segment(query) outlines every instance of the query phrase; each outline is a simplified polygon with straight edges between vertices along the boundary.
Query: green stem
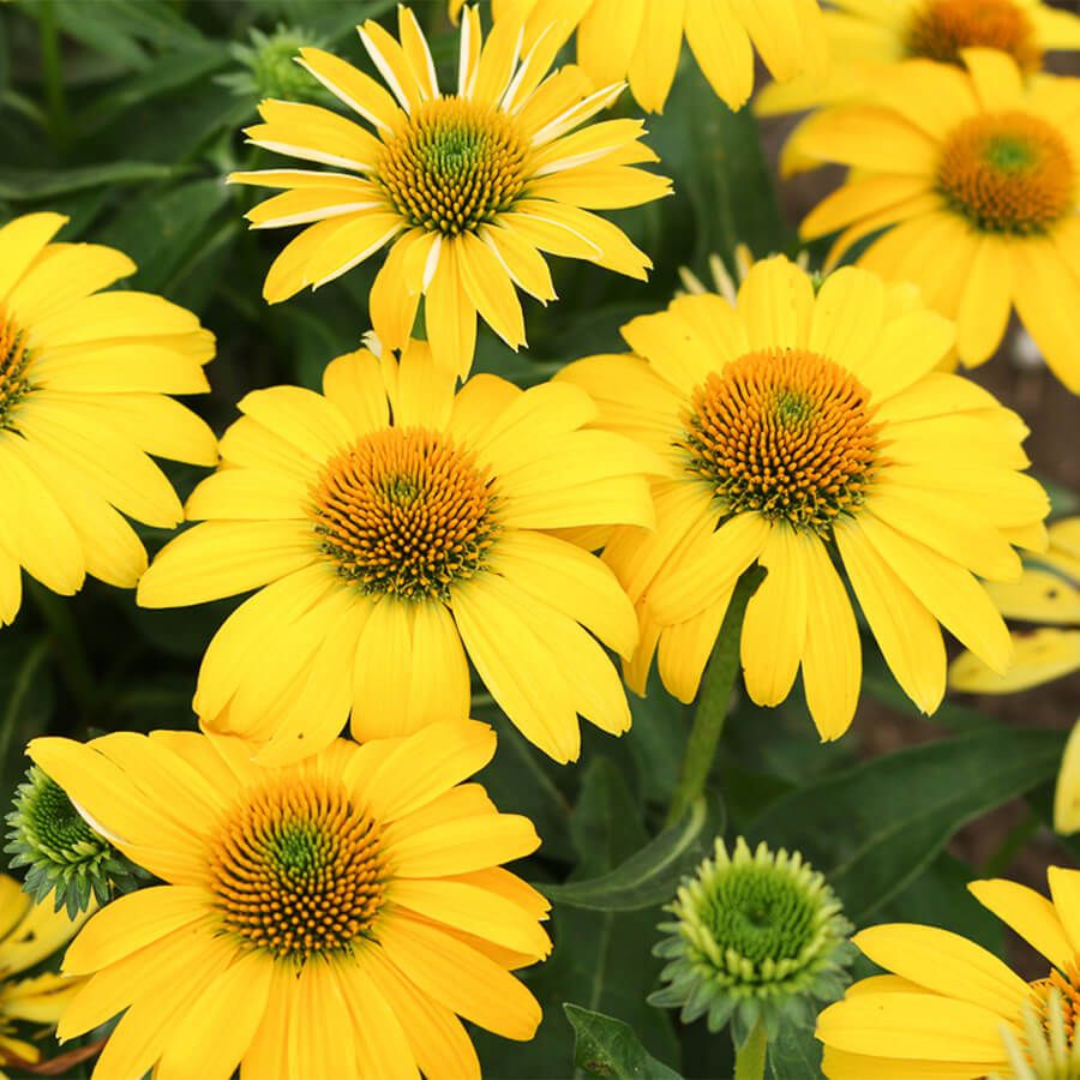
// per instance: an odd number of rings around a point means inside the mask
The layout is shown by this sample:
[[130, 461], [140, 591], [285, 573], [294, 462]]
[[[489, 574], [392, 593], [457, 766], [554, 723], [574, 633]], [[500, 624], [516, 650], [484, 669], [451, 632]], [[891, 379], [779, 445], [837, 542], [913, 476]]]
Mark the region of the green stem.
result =
[[764, 568], [753, 566], [742, 574], [734, 590], [706, 671], [683, 761], [681, 774], [668, 811], [667, 822], [672, 824], [680, 820], [694, 801], [703, 793], [717, 751], [728, 709], [731, 694], [740, 666], [740, 645], [743, 621], [747, 604], [765, 576]]
[[89, 724], [96, 715], [98, 699], [96, 681], [67, 601], [56, 595], [35, 581], [28, 580], [26, 591], [45, 622], [61, 676], [79, 710], [83, 724]]
[[39, 13], [40, 42], [45, 95], [48, 109], [50, 132], [57, 146], [62, 149], [66, 144], [68, 136], [68, 120], [59, 44], [53, 0], [40, 0]]
[[742, 1047], [738, 1050], [736, 1056], [734, 1080], [764, 1080], [767, 1055], [767, 1036], [764, 1024], [760, 1018], [755, 1023]]

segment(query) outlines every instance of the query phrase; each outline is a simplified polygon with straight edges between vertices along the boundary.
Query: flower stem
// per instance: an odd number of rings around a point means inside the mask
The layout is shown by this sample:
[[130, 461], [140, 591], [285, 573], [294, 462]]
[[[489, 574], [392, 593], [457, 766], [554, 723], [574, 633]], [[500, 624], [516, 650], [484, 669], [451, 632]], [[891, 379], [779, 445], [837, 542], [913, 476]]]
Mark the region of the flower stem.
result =
[[743, 573], [735, 587], [707, 668], [684, 757], [680, 778], [672, 798], [667, 818], [669, 824], [679, 821], [696, 798], [703, 793], [716, 754], [727, 713], [732, 689], [740, 666], [740, 645], [743, 621], [747, 604], [765, 576], [765, 569], [755, 565]]
[[52, 0], [42, 0], [39, 6], [39, 22], [41, 57], [45, 95], [48, 109], [50, 133], [56, 145], [63, 149], [68, 137], [68, 120], [55, 10]]
[[764, 1023], [758, 1018], [742, 1046], [736, 1053], [735, 1080], [764, 1080], [767, 1054], [767, 1037]]

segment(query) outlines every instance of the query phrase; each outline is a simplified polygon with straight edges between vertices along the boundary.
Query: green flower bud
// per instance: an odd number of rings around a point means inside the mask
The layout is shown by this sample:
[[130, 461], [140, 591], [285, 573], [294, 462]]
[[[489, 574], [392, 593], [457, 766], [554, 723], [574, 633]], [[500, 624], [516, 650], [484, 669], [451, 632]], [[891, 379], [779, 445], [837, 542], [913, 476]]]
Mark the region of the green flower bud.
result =
[[250, 30], [250, 45], [234, 44], [230, 46], [231, 55], [245, 70], [219, 76], [216, 81], [230, 89], [239, 96], [253, 96], [328, 105], [334, 100], [310, 74], [296, 63], [300, 48], [319, 46], [323, 44], [319, 36], [298, 27], [279, 25], [270, 36], [257, 29]]
[[29, 867], [23, 887], [39, 904], [52, 892], [55, 911], [66, 905], [69, 919], [88, 908], [92, 897], [103, 905], [117, 892], [128, 892], [150, 879], [145, 872], [132, 864], [106, 840], [94, 831], [80, 815], [64, 791], [36, 766], [31, 766], [16, 792], [13, 811], [5, 817], [10, 828], [5, 852], [11, 854], [10, 868]]
[[648, 998], [653, 1006], [680, 1007], [684, 1024], [705, 1016], [711, 1032], [733, 1022], [738, 1042], [760, 1018], [772, 1039], [782, 1025], [807, 1026], [822, 1004], [840, 998], [849, 979], [845, 969], [857, 952], [847, 939], [853, 928], [843, 916], [841, 905], [822, 875], [804, 862], [800, 853], [771, 852], [763, 841], [753, 854], [741, 836], [730, 856], [722, 840], [716, 840], [715, 857], [705, 860], [692, 878], [684, 880], [673, 903], [665, 908], [676, 920], [659, 925], [666, 936], [653, 951], [669, 962], [660, 975], [667, 985]]

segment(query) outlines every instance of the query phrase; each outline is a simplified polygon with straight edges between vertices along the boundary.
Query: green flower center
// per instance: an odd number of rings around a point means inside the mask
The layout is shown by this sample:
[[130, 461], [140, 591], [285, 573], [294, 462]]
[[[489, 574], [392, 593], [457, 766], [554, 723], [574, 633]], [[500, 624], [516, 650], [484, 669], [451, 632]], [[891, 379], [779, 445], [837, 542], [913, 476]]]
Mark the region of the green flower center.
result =
[[794, 527], [827, 536], [837, 515], [856, 511], [874, 474], [877, 457], [877, 427], [873, 424], [868, 392], [848, 371], [809, 350], [761, 350], [744, 356], [713, 373], [693, 393], [682, 446], [689, 470], [710, 484], [725, 513], [756, 511], [771, 519], [785, 519]]
[[512, 117], [488, 106], [451, 97], [430, 101], [420, 106], [392, 136], [386, 137], [375, 175], [398, 211], [411, 225], [450, 237], [473, 230], [511, 207], [524, 188], [527, 146]]
[[1029, 17], [1014, 0], [928, 0], [920, 7], [916, 8], [905, 36], [905, 51], [908, 56], [928, 59], [943, 63], [961, 64], [961, 50], [971, 47], [993, 48], [1008, 53], [1024, 71], [1036, 71], [1041, 67], [1042, 51], [1037, 42], [1035, 28]]
[[718, 880], [716, 888], [700, 915], [721, 951], [732, 950], [756, 966], [767, 959], [796, 959], [813, 939], [816, 902], [796, 882], [776, 874], [772, 868], [746, 867], [735, 868]]
[[74, 861], [105, 849], [107, 845], [87, 824], [79, 814], [64, 791], [54, 782], [43, 774], [43, 782], [25, 804], [23, 822], [24, 834], [33, 838], [37, 850], [59, 861]]
[[1052, 125], [1034, 116], [1016, 111], [975, 116], [963, 122], [946, 138], [938, 170], [938, 188], [953, 210], [979, 230], [1020, 236], [1042, 233], [1072, 210], [1076, 197], [1076, 171], [1065, 139]]
[[8, 316], [0, 306], [0, 430], [13, 428], [12, 415], [16, 407], [30, 389], [27, 373], [31, 360], [31, 354], [26, 345], [26, 334]]
[[329, 461], [313, 491], [312, 514], [321, 552], [334, 564], [339, 573], [365, 594], [389, 594], [405, 600], [449, 599], [452, 586], [486, 568], [489, 552], [499, 533], [491, 478], [471, 454], [463, 453], [437, 433], [419, 429], [392, 428], [363, 437], [353, 447]]
[[286, 780], [251, 795], [222, 823], [211, 845], [211, 887], [223, 929], [278, 958], [304, 962], [313, 955], [331, 955], [352, 950], [359, 939], [368, 937], [382, 902], [385, 875], [376, 824], [353, 803], [344, 789], [313, 778]]

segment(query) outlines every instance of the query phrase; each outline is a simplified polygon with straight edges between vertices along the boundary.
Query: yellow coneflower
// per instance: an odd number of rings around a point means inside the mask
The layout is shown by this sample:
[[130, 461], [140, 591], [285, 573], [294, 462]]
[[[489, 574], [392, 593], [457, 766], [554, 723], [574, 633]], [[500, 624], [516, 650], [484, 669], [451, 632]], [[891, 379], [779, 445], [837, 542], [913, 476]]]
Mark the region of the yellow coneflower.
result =
[[88, 916], [84, 914], [71, 920], [65, 913], [55, 911], [51, 903], [37, 904], [23, 891], [16, 879], [0, 873], [0, 1076], [4, 1076], [3, 1068], [32, 1066], [41, 1061], [41, 1047], [18, 1036], [15, 1025], [24, 1022], [37, 1026], [54, 1027], [81, 984], [49, 972], [18, 980], [13, 977], [39, 964], [63, 946], [78, 930]]
[[1034, 631], [1013, 632], [1014, 650], [1013, 662], [1005, 673], [995, 673], [969, 652], [964, 652], [951, 663], [949, 670], [949, 687], [963, 692], [1000, 694], [1011, 693], [1037, 686], [1080, 670], [1080, 518], [1073, 517], [1054, 522], [1048, 529], [1049, 548], [1037, 555], [1018, 581], [1005, 583], [988, 583], [987, 589], [998, 610], [1007, 618], [1039, 625]]
[[28, 752], [125, 855], [165, 882], [112, 901], [90, 920], [64, 956], [64, 973], [89, 978], [64, 1011], [58, 1033], [63, 1040], [84, 1033], [123, 1012], [94, 1070], [95, 1080], [126, 1080], [153, 1070], [159, 1077], [229, 1078], [238, 1066], [244, 1079], [335, 1078], [456, 1080], [480, 1075], [476, 1054], [458, 1016], [510, 1039], [529, 1040], [540, 1022], [540, 1007], [512, 972], [547, 956], [551, 943], [540, 925], [550, 906], [539, 894], [500, 865], [533, 852], [540, 842], [528, 818], [499, 813], [479, 784], [463, 782], [491, 759], [496, 736], [485, 724], [448, 722], [434, 725], [410, 737], [365, 744], [336, 741], [305, 762], [281, 769], [258, 766], [242, 740], [187, 732], [115, 733], [84, 744], [57, 738], [35, 739]]
[[1020, 575], [1020, 560], [1011, 545], [1043, 547], [1049, 501], [1037, 482], [1020, 472], [1028, 462], [1019, 445], [1027, 431], [1019, 417], [963, 378], [933, 371], [954, 342], [953, 324], [922, 306], [912, 285], [889, 286], [867, 271], [847, 267], [827, 278], [816, 295], [810, 275], [780, 256], [759, 262], [749, 271], [734, 306], [712, 293], [677, 298], [664, 313], [634, 319], [622, 331], [636, 355], [597, 356], [571, 364], [558, 377], [588, 390], [600, 408], [599, 426], [634, 438], [663, 458], [665, 469], [653, 482], [656, 529], [616, 528], [603, 553], [640, 613], [641, 642], [625, 673], [631, 687], [641, 694], [655, 653], [664, 685], [683, 702], [693, 700], [739, 575], [757, 561], [768, 574], [749, 604], [740, 643], [748, 694], [760, 705], [777, 705], [787, 697], [800, 666], [808, 705], [823, 738], [838, 738], [852, 722], [861, 683], [860, 641], [851, 602], [834, 562], [844, 567], [871, 629], [901, 687], [926, 713], [935, 710], [945, 690], [946, 658], [939, 622], [996, 670], [1009, 664], [1011, 644], [1005, 625], [976, 576], [1007, 580]]
[[981, 1080], [990, 1076], [1021, 1080], [1063, 1080], [1074, 1075], [1070, 1067], [1080, 1056], [1074, 1049], [1077, 1016], [1080, 1011], [1080, 871], [1051, 867], [1048, 872], [1051, 900], [1024, 885], [999, 879], [974, 882], [968, 887], [978, 901], [1006, 923], [1050, 963], [1047, 976], [1028, 983], [987, 950], [954, 933], [932, 927], [910, 924], [881, 925], [858, 933], [853, 940], [868, 958], [892, 974], [869, 977], [853, 985], [844, 999], [819, 1015], [816, 1035], [825, 1045], [823, 1070], [828, 1080]]
[[1026, 86], [1015, 60], [999, 51], [973, 49], [962, 52], [966, 68], [913, 60], [878, 74], [874, 104], [838, 106], [812, 116], [793, 137], [799, 155], [852, 167], [848, 182], [816, 207], [803, 222], [801, 232], [807, 240], [842, 230], [829, 256], [831, 266], [858, 241], [885, 230], [860, 257], [859, 264], [891, 280], [917, 282], [930, 305], [958, 322], [957, 347], [961, 361], [972, 366], [986, 361], [1000, 344], [1013, 306], [1058, 377], [1073, 391], [1080, 391], [1080, 362], [1072, 316], [1080, 305], [1080, 79], [1043, 76]]
[[597, 412], [586, 394], [572, 386], [545, 385], [524, 391], [495, 376], [478, 375], [454, 393], [454, 375], [434, 362], [426, 345], [414, 342], [399, 361], [362, 351], [333, 360], [324, 374], [324, 395], [288, 386], [255, 392], [240, 403], [244, 416], [222, 436], [222, 469], [199, 485], [186, 505], [189, 518], [203, 521], [164, 548], [140, 583], [137, 601], [145, 607], [181, 606], [258, 589], [226, 622], [208, 648], [194, 705], [205, 726], [269, 743], [262, 761], [310, 755], [337, 737], [350, 712], [357, 739], [406, 734], [440, 716], [467, 716], [470, 702], [468, 655], [494, 699], [529, 739], [560, 762], [577, 759], [580, 741], [577, 713], [613, 734], [629, 728], [630, 715], [621, 682], [596, 638], [628, 657], [637, 643], [634, 610], [609, 570], [556, 530], [621, 523], [650, 527], [654, 517], [644, 472], [654, 464], [648, 453], [625, 438], [581, 429]]
[[[577, 62], [600, 85], [625, 78], [639, 104], [648, 111], [662, 112], [675, 77], [684, 35], [702, 71], [719, 97], [735, 110], [747, 102], [754, 87], [754, 48], [776, 80], [787, 80], [805, 71], [820, 79], [828, 69], [828, 46], [818, 0], [770, 0], [770, 4], [725, 0], [492, 0], [496, 22], [503, 18], [525, 20], [526, 48], [553, 24], [561, 25], [560, 45], [577, 29]], [[458, 17], [465, 0], [450, 0], [451, 17]]]
[[635, 167], [659, 159], [639, 141], [644, 129], [639, 120], [612, 120], [575, 130], [618, 97], [622, 84], [594, 88], [576, 67], [547, 76], [558, 48], [554, 33], [542, 34], [523, 54], [520, 23], [503, 20], [484, 43], [476, 10], [468, 10], [462, 29], [459, 80], [454, 94], [440, 91], [428, 46], [411, 10], [400, 7], [400, 42], [372, 20], [358, 29], [363, 43], [391, 92], [338, 57], [317, 49], [301, 49], [301, 65], [375, 131], [318, 106], [270, 100], [259, 106], [264, 122], [246, 131], [253, 145], [345, 171], [273, 170], [232, 174], [230, 181], [287, 189], [247, 214], [254, 228], [308, 225], [277, 257], [265, 282], [264, 296], [276, 304], [309, 285], [317, 289], [392, 244], [370, 296], [371, 321], [386, 348], [405, 347], [423, 295], [426, 330], [437, 360], [462, 376], [468, 372], [474, 351], [477, 313], [514, 349], [525, 343], [523, 317], [515, 286], [545, 303], [556, 296], [542, 252], [583, 259], [641, 280], [652, 263], [619, 229], [590, 210], [637, 206], [671, 193], [669, 180]]
[[973, 47], [993, 48], [1010, 54], [1026, 75], [1041, 70], [1045, 51], [1080, 49], [1080, 19], [1073, 13], [1053, 8], [1043, 0], [880, 0], [869, 4], [862, 0], [832, 0], [832, 8], [823, 15], [834, 62], [826, 80], [799, 77], [785, 84], [774, 83], [764, 87], [754, 102], [755, 111], [767, 116], [872, 95], [876, 74], [882, 66], [916, 58], [961, 65], [961, 51]]
[[166, 395], [201, 393], [209, 389], [202, 366], [214, 356], [215, 340], [193, 314], [157, 296], [133, 291], [100, 291], [137, 269], [125, 254], [103, 245], [50, 242], [67, 219], [55, 213], [36, 213], [17, 218], [0, 229], [0, 488], [5, 494], [0, 516], [0, 625], [12, 623], [22, 605], [22, 569], [53, 591], [67, 596], [79, 591], [87, 574], [119, 587], [132, 588], [147, 565], [145, 548], [122, 514], [155, 527], [174, 528], [183, 518], [181, 504], [168, 480], [148, 454], [202, 465], [216, 462], [216, 443], [212, 432], [196, 415]]

